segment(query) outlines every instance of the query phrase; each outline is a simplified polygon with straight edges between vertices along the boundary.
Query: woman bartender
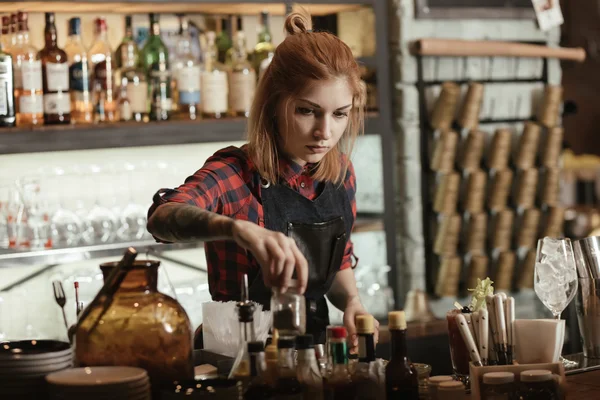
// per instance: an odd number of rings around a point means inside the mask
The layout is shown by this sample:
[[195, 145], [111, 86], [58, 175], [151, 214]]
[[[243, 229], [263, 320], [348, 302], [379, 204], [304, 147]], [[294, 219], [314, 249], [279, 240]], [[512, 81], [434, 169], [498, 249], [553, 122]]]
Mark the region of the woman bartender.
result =
[[359, 299], [353, 268], [353, 247], [350, 236], [356, 213], [355, 196], [356, 184], [352, 164], [349, 159], [355, 140], [364, 123], [364, 88], [361, 84], [358, 66], [348, 46], [332, 34], [312, 31], [310, 17], [306, 12], [290, 14], [284, 23], [288, 36], [277, 48], [271, 63], [258, 84], [248, 123], [248, 143], [240, 148], [228, 147], [219, 151], [207, 160], [203, 167], [176, 189], [159, 189], [149, 212], [148, 230], [161, 242], [205, 241], [210, 292], [214, 301], [239, 300], [243, 275], [247, 273], [250, 284], [250, 299], [269, 307], [272, 286], [285, 293], [294, 274], [300, 290], [307, 298], [307, 333], [313, 334], [317, 343], [323, 343], [328, 319], [326, 296], [333, 305], [344, 312], [344, 321], [353, 349], [357, 346], [355, 316], [367, 313]]

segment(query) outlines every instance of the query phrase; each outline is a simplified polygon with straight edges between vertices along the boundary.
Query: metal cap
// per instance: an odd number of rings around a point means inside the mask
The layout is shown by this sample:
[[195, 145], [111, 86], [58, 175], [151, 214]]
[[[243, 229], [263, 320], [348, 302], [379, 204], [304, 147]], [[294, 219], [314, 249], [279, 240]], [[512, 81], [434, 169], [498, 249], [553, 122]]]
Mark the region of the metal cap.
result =
[[69, 35], [77, 35], [81, 34], [81, 21], [79, 17], [76, 17], [69, 19], [68, 28]]

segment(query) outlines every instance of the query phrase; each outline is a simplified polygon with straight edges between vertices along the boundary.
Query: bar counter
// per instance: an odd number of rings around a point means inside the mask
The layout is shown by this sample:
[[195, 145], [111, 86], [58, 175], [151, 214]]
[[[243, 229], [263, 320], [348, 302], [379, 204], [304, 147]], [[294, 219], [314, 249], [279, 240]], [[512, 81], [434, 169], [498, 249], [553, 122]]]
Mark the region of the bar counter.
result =
[[567, 376], [567, 400], [596, 400], [600, 398], [600, 370], [590, 371]]

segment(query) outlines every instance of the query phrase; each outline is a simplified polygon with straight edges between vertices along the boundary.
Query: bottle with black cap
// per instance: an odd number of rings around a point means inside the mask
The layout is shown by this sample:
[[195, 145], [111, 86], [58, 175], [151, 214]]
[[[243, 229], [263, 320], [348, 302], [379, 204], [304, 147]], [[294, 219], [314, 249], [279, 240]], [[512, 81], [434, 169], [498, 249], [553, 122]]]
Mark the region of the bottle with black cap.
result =
[[301, 335], [296, 337], [297, 363], [297, 378], [300, 384], [302, 385], [305, 399], [316, 400], [321, 400], [323, 397], [323, 381], [317, 361], [314, 346], [314, 340], [312, 335]]
[[250, 370], [250, 376], [251, 380], [247, 388], [244, 393], [244, 400], [250, 400], [267, 399], [272, 398], [273, 393], [267, 382], [266, 375], [266, 363], [265, 359], [264, 346], [262, 342], [258, 341], [259, 342], [249, 342], [247, 347], [249, 356]]
[[279, 338], [278, 343], [278, 375], [275, 390], [275, 396], [277, 399], [294, 400], [303, 400], [303, 392], [302, 387], [298, 381], [294, 359], [294, 339], [290, 338]]

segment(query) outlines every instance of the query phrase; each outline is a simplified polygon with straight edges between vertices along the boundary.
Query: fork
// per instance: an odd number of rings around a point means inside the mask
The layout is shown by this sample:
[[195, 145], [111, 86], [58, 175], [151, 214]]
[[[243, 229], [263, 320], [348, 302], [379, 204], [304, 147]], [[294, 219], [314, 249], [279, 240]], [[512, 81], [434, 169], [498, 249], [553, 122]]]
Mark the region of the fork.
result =
[[66, 329], [69, 330], [69, 328], [64, 307], [66, 303], [66, 297], [63, 288], [62, 283], [59, 281], [53, 281], [53, 284], [54, 296], [57, 303], [61, 308]]

